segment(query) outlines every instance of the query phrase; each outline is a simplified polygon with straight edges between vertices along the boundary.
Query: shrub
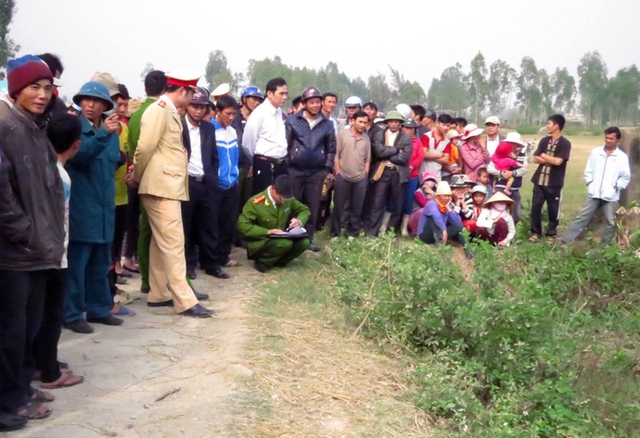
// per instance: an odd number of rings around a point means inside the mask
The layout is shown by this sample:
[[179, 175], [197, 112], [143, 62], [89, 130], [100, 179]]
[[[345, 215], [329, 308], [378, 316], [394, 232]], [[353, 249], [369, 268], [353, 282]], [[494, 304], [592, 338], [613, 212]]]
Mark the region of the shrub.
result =
[[[640, 405], [634, 377], [639, 361], [633, 340], [640, 326], [639, 309], [640, 260], [631, 252], [620, 251], [615, 247], [589, 247], [586, 251], [558, 250], [549, 245], [521, 245], [501, 251], [484, 243], [476, 245], [475, 271], [464, 276], [449, 247], [437, 249], [418, 242], [414, 245], [401, 244], [388, 237], [345, 243], [333, 252], [336, 297], [348, 306], [350, 314], [366, 336], [389, 340], [406, 348], [421, 362], [413, 374], [417, 405], [444, 421], [451, 433], [468, 432], [475, 436], [616, 436], [620, 433], [631, 435], [640, 433]], [[606, 388], [593, 382], [611, 382]]]

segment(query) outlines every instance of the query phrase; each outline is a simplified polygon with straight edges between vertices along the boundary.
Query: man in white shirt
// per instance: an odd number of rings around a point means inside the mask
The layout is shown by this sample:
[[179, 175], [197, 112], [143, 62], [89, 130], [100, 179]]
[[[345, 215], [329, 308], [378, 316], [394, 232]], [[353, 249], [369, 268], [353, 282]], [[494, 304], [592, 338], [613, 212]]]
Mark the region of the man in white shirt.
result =
[[421, 140], [424, 148], [424, 160], [421, 166], [420, 172], [431, 171], [435, 173], [438, 181], [441, 181], [441, 172], [442, 166], [448, 164], [451, 148], [449, 140], [446, 136], [450, 126], [454, 121], [450, 115], [441, 113], [438, 117], [435, 129], [425, 134]]
[[285, 160], [288, 152], [282, 108], [286, 103], [288, 95], [288, 90], [286, 82], [283, 78], [273, 78], [267, 84], [266, 89], [267, 97], [263, 103], [255, 109], [247, 123], [243, 135], [242, 145], [245, 152], [253, 161], [252, 171], [253, 177], [253, 195], [263, 191], [272, 184], [273, 180], [280, 175], [287, 174], [288, 168]]
[[492, 157], [496, 150], [499, 143], [505, 139], [505, 137], [499, 134], [500, 124], [500, 119], [495, 116], [490, 116], [485, 120], [486, 134], [488, 135], [481, 137], [481, 142], [484, 141], [484, 145], [489, 153]]
[[630, 181], [630, 172], [629, 157], [617, 147], [622, 135], [618, 127], [610, 127], [605, 130], [605, 146], [592, 149], [584, 174], [588, 189], [588, 196], [581, 210], [575, 220], [567, 229], [561, 237], [562, 243], [570, 243], [578, 237], [590, 222], [597, 211], [601, 208], [607, 222], [601, 240], [602, 244], [610, 244], [616, 234], [617, 227], [616, 222], [616, 213], [621, 189], [625, 189]]

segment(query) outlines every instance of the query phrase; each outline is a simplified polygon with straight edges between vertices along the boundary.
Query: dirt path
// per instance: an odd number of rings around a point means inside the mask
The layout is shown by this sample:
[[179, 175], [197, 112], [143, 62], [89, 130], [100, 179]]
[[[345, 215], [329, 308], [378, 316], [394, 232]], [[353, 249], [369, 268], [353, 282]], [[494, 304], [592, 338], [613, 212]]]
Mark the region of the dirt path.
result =
[[[243, 267], [230, 269], [231, 280], [219, 280], [200, 272], [193, 286], [212, 297], [207, 305], [217, 311], [215, 318], [202, 320], [176, 316], [171, 309], [148, 309], [144, 297], [128, 305], [139, 314], [126, 320], [123, 327], [96, 326], [92, 335], [80, 335], [64, 330], [60, 346], [60, 359], [70, 363], [74, 371], [85, 376], [85, 384], [53, 392], [57, 399], [52, 405], [54, 412], [49, 419], [31, 422], [26, 429], [9, 436], [49, 438], [88, 437], [295, 437], [408, 437], [427, 436], [427, 417], [406, 398], [399, 363], [375, 352], [375, 346], [338, 327], [321, 315], [311, 315], [303, 303], [271, 303], [272, 315], [260, 315], [251, 301], [262, 303], [274, 297], [259, 291], [269, 284], [279, 284], [282, 271], [267, 275], [257, 273], [241, 251], [235, 249], [232, 257], [243, 262]], [[122, 289], [134, 291], [139, 289], [139, 278], [134, 278]]]
[[[228, 436], [224, 432], [233, 423], [226, 400], [233, 396], [238, 378], [252, 373], [242, 356], [244, 343], [248, 336], [246, 303], [256, 294], [252, 284], [260, 277], [245, 261], [244, 266], [232, 269], [233, 279], [225, 281], [201, 274], [193, 284], [199, 291], [208, 293], [212, 299], [206, 304], [217, 311], [216, 318], [202, 320], [176, 316], [171, 309], [149, 309], [144, 298], [128, 305], [139, 313], [134, 317], [127, 317], [122, 327], [95, 325], [96, 331], [90, 335], [79, 335], [64, 329], [59, 350], [61, 360], [68, 361], [76, 373], [84, 375], [87, 380], [82, 385], [53, 392], [57, 399], [52, 405], [55, 413], [47, 420], [30, 422], [27, 428], [11, 436], [56, 438], [117, 436], [121, 437]], [[139, 277], [120, 287], [126, 290], [139, 290]], [[176, 389], [180, 390], [160, 401], [156, 399]], [[238, 252], [238, 258], [245, 258]]]

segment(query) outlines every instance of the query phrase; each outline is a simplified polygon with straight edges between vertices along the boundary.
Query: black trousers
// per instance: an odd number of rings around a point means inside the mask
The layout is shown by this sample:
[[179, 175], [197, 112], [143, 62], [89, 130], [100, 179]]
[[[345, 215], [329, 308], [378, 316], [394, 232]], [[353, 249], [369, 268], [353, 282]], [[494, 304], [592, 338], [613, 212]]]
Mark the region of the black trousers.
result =
[[[339, 173], [335, 180], [334, 189], [334, 210], [331, 219], [331, 236], [340, 236], [342, 233], [343, 223], [346, 223], [346, 235], [354, 237], [358, 236], [362, 227], [362, 212], [367, 188], [369, 184], [366, 177], [360, 181], [353, 182], [344, 179]], [[349, 209], [344, 209], [347, 204]]]
[[293, 182], [294, 190], [294, 197], [308, 207], [310, 211], [310, 216], [305, 226], [309, 236], [309, 240], [313, 242], [313, 237], [315, 233], [317, 220], [322, 194], [323, 183], [327, 173], [326, 169], [318, 170], [303, 170], [290, 166], [287, 171]]
[[128, 206], [126, 224], [126, 241], [124, 251], [124, 255], [127, 259], [133, 257], [137, 251], [139, 233], [140, 213], [141, 215], [140, 206], [140, 201], [137, 188], [128, 188]]
[[222, 266], [229, 262], [229, 257], [232, 248], [238, 216], [237, 206], [240, 198], [240, 186], [238, 184], [226, 190], [219, 188], [211, 196], [212, 208], [211, 222], [207, 223], [206, 226], [211, 228], [213, 239], [213, 266]]
[[284, 160], [280, 164], [254, 157], [253, 164], [253, 187], [252, 194], [254, 195], [263, 191], [272, 184], [275, 179], [279, 176], [288, 173], [288, 165]]
[[556, 188], [541, 186], [534, 183], [531, 213], [531, 233], [541, 235], [542, 233], [542, 209], [545, 202], [547, 203], [548, 217], [548, 227], [546, 233], [547, 236], [556, 236], [559, 219], [561, 198], [562, 188]]
[[46, 271], [46, 280], [44, 300], [44, 312], [40, 329], [34, 341], [33, 348], [36, 368], [41, 371], [42, 377], [41, 381], [48, 383], [57, 380], [61, 375], [58, 362], [58, 343], [60, 338], [64, 316], [64, 300], [67, 284], [67, 269], [52, 269]]
[[397, 224], [401, 216], [403, 204], [402, 187], [400, 181], [400, 176], [398, 170], [385, 169], [379, 180], [373, 184], [372, 205], [366, 232], [369, 237], [378, 235], [390, 195], [394, 201], [394, 211], [392, 212], [389, 224]]
[[114, 263], [120, 261], [122, 255], [123, 249], [123, 245], [125, 234], [127, 230], [127, 219], [129, 207], [126, 203], [125, 205], [117, 205], [115, 209], [114, 239], [112, 249], [113, 247], [113, 259]]
[[36, 369], [33, 351], [33, 343], [39, 330], [42, 321], [45, 297], [45, 290], [47, 271], [43, 270], [26, 272], [20, 271], [0, 270], [0, 295], [2, 302], [0, 309], [0, 411], [15, 414], [18, 408], [28, 402], [31, 379]]
[[[434, 244], [440, 246], [443, 233], [441, 229], [437, 225], [432, 216], [428, 216], [421, 234], [418, 236], [420, 240], [427, 244]], [[446, 229], [447, 233], [448, 241], [456, 240], [464, 246], [466, 241], [462, 233], [463, 227], [461, 223], [455, 224], [448, 224]]]
[[193, 178], [189, 176], [189, 196], [190, 200], [182, 202], [181, 206], [185, 240], [185, 250], [187, 270], [194, 270], [199, 260], [201, 269], [212, 269], [215, 265], [215, 235], [214, 228], [215, 214], [213, 210], [213, 200], [214, 194], [210, 193], [204, 181], [198, 182]]

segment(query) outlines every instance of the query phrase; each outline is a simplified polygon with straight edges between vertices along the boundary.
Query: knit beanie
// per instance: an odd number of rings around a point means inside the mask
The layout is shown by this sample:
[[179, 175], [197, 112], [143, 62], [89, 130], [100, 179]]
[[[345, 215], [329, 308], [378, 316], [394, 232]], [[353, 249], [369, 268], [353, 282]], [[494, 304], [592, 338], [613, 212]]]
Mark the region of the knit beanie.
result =
[[22, 89], [43, 79], [50, 79], [53, 83], [53, 76], [47, 64], [38, 57], [31, 55], [26, 55], [16, 59], [9, 60], [7, 67], [7, 76], [9, 95], [11, 98], [15, 99]]

